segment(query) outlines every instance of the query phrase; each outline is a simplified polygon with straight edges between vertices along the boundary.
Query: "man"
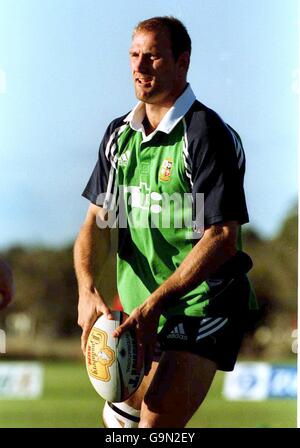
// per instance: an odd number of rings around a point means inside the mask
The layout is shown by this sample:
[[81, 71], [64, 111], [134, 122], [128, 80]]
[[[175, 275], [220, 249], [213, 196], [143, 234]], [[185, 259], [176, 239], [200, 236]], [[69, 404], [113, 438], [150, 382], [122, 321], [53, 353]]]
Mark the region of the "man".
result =
[[[240, 138], [216, 113], [197, 101], [186, 79], [190, 61], [191, 41], [186, 29], [180, 21], [171, 17], [156, 17], [139, 23], [133, 33], [130, 61], [136, 96], [140, 102], [130, 113], [115, 120], [109, 126], [100, 145], [98, 162], [83, 193], [91, 202], [86, 217], [75, 244], [74, 255], [79, 288], [79, 324], [82, 328], [82, 348], [84, 352], [89, 331], [96, 318], [102, 313], [112, 319], [110, 310], [101, 294], [95, 287], [95, 262], [98, 253], [97, 240], [98, 229], [96, 219], [100, 227], [119, 204], [119, 241], [117, 257], [117, 281], [120, 298], [128, 318], [115, 332], [115, 338], [129, 328], [136, 328], [139, 343], [144, 347], [146, 376], [137, 392], [125, 403], [104, 405], [103, 419], [107, 426], [148, 427], [184, 427], [205, 398], [217, 369], [232, 371], [244, 332], [247, 313], [251, 305], [249, 284], [245, 273], [251, 268], [251, 260], [241, 251], [240, 226], [248, 221], [243, 185], [245, 161]], [[174, 225], [180, 210], [171, 200], [168, 204], [172, 217], [167, 227], [160, 222], [166, 215], [165, 199], [175, 193], [179, 199], [192, 194], [194, 226], [199, 238], [195, 240], [190, 227]], [[201, 219], [201, 207], [197, 210], [198, 195], [204, 195], [203, 223]], [[183, 206], [183, 214], [190, 211], [188, 206]]]
[[4, 260], [0, 260], [0, 310], [6, 307], [11, 301], [13, 296], [14, 290], [13, 279], [12, 272], [9, 266]]

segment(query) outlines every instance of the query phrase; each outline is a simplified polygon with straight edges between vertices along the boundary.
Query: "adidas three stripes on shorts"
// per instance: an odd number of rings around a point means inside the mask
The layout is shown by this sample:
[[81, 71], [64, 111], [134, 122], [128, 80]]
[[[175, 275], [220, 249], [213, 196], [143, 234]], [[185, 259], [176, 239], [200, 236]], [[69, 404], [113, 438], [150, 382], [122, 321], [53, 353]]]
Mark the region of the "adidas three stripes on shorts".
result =
[[230, 371], [233, 370], [246, 328], [246, 320], [233, 317], [208, 317], [172, 316], [167, 321], [158, 336], [158, 343], [155, 352], [155, 358], [157, 361], [162, 351], [174, 350], [187, 351], [204, 357], [216, 362], [218, 370]]

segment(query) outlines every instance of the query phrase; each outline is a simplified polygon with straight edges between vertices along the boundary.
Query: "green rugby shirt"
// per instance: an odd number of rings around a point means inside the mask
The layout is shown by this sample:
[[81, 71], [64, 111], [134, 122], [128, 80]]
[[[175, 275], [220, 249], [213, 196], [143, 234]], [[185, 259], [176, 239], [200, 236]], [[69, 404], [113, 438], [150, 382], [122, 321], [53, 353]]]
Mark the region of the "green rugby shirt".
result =
[[[109, 210], [118, 217], [117, 285], [124, 311], [129, 314], [175, 271], [197, 241], [193, 227], [196, 221], [197, 231], [201, 230], [201, 215], [204, 227], [230, 220], [236, 220], [241, 225], [249, 221], [243, 186], [245, 158], [241, 141], [237, 133], [212, 110], [197, 101], [191, 88], [188, 84], [186, 89], [163, 118], [156, 130], [146, 137], [142, 121], [145, 117], [144, 104], [140, 102], [130, 113], [111, 122], [100, 145], [98, 161], [83, 193], [91, 202]], [[160, 319], [160, 329], [168, 316], [176, 314], [195, 316], [207, 315], [206, 308], [213, 295], [225, 286], [226, 278], [217, 281], [208, 279], [171, 305]], [[204, 209], [195, 210], [197, 194], [204, 199]], [[255, 304], [249, 294], [249, 308]], [[241, 237], [237, 247], [241, 250]]]

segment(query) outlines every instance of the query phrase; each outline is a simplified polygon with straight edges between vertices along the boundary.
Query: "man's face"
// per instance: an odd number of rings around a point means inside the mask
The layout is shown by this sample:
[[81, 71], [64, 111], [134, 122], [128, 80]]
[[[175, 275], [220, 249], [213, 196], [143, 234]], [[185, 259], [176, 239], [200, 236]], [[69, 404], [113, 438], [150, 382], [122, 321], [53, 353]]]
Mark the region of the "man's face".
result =
[[138, 31], [133, 35], [132, 45], [130, 51], [130, 61], [136, 95], [138, 99], [144, 102], [152, 104], [163, 105], [177, 96], [182, 84], [182, 71], [179, 66], [179, 61], [175, 62], [171, 47], [170, 37], [167, 31]]

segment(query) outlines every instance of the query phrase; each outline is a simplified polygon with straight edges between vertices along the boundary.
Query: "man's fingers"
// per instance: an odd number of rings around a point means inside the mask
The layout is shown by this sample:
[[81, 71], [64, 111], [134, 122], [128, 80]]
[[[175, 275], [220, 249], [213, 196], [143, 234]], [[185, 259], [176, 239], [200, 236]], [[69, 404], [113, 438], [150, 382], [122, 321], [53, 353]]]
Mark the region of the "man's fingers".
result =
[[125, 331], [131, 329], [134, 323], [134, 321], [132, 318], [128, 317], [127, 317], [125, 321], [119, 326], [115, 329], [113, 333], [113, 337], [120, 337]]
[[111, 311], [104, 301], [96, 288], [94, 288], [94, 293], [97, 297], [97, 302], [96, 307], [97, 317], [103, 314], [109, 319], [113, 319], [113, 317]]
[[84, 327], [83, 330], [81, 337], [81, 348], [83, 352], [84, 356], [86, 351], [86, 346], [87, 342], [91, 327]]
[[87, 324], [80, 325], [82, 328], [83, 329], [81, 337], [81, 348], [85, 356], [86, 346], [89, 334], [95, 322], [99, 316], [103, 314], [102, 312], [101, 312], [94, 317], [96, 318], [92, 320]]
[[101, 306], [97, 307], [97, 317], [103, 314], [105, 315], [107, 319], [112, 320], [113, 318], [113, 316], [110, 309], [105, 305], [104, 304]]
[[125, 322], [116, 328], [113, 333], [113, 337], [120, 337], [122, 333], [126, 330], [128, 326], [127, 321]]

